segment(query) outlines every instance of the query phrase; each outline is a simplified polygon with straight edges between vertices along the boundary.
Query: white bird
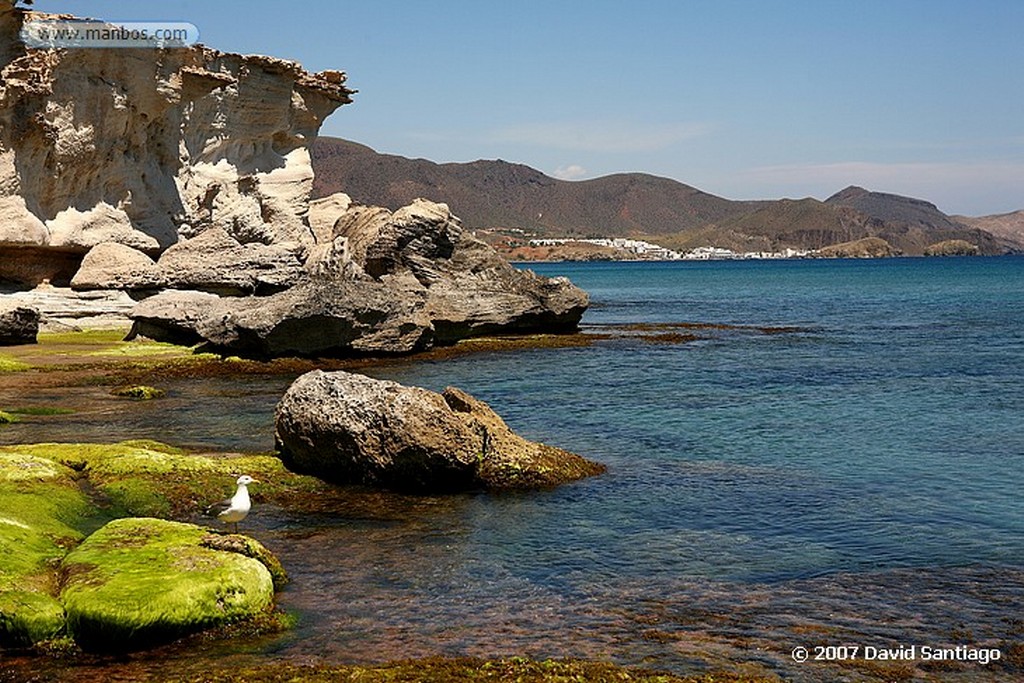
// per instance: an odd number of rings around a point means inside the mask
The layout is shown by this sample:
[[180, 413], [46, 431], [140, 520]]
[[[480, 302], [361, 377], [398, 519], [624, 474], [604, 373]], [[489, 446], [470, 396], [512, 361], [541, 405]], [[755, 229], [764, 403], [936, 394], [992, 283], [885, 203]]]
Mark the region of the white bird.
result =
[[247, 485], [259, 482], [247, 475], [242, 475], [237, 480], [237, 489], [233, 496], [229, 499], [214, 504], [208, 507], [205, 513], [209, 516], [215, 516], [222, 521], [229, 524], [234, 524], [234, 530], [237, 532], [239, 522], [245, 518], [251, 509], [251, 503], [248, 491]]

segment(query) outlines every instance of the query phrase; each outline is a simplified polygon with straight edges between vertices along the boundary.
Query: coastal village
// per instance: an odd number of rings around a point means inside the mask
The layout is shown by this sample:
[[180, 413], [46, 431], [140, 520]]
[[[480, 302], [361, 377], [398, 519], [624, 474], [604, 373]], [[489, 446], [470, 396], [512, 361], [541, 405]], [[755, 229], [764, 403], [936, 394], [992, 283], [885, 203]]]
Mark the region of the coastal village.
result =
[[739, 252], [717, 246], [700, 246], [687, 251], [677, 251], [645, 240], [619, 237], [609, 238], [542, 238], [518, 228], [508, 228], [499, 230], [476, 230], [473, 235], [486, 242], [511, 261], [558, 260], [579, 260], [584, 261], [607, 260], [660, 261], [696, 261], [813, 258], [819, 256], [819, 251], [789, 248], [778, 251], [759, 251]]
[[589, 244], [618, 250], [636, 260], [666, 261], [675, 260], [714, 260], [802, 258], [813, 256], [815, 252], [811, 250], [799, 250], [788, 248], [778, 252], [736, 252], [729, 249], [710, 246], [698, 247], [686, 252], [675, 251], [646, 241], [626, 238], [594, 238], [590, 239], [533, 239], [528, 242], [530, 247], [558, 246], [570, 243], [578, 243]]

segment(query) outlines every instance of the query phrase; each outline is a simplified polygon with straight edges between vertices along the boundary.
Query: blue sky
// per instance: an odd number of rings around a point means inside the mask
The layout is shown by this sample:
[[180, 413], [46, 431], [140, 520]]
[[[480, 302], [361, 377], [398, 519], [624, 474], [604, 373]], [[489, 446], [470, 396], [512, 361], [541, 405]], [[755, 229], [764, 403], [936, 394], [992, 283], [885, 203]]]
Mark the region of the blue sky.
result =
[[498, 158], [530, 165], [557, 177], [576, 179], [632, 170], [670, 177], [731, 199], [826, 196], [850, 184], [929, 199], [946, 212], [979, 215], [1024, 209], [1024, 0], [961, 0], [810, 1], [758, 0], [508, 1], [350, 2], [163, 0], [159, 2], [36, 0], [36, 8], [108, 19], [188, 21], [199, 27], [201, 42], [226, 51], [269, 54], [299, 61], [310, 70], [343, 69], [359, 95], [327, 120], [321, 133], [357, 140], [380, 151], [442, 162]]

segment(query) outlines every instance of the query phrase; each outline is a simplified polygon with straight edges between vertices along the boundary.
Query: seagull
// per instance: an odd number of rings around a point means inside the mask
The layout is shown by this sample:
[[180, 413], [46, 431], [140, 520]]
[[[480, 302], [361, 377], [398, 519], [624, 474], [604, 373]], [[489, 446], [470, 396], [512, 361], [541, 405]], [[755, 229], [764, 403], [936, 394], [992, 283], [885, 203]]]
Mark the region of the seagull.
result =
[[233, 524], [236, 534], [238, 529], [238, 523], [244, 519], [250, 511], [251, 505], [247, 485], [259, 482], [247, 475], [242, 475], [236, 480], [237, 488], [235, 494], [229, 499], [214, 504], [208, 507], [205, 512], [209, 516], [214, 516], [226, 523]]

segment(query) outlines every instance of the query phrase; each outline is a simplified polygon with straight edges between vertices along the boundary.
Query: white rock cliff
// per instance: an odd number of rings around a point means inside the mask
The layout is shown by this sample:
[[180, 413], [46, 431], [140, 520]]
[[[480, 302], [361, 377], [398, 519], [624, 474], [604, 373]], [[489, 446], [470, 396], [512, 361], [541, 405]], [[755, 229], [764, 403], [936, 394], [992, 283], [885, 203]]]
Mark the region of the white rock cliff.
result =
[[0, 245], [34, 247], [83, 252], [100, 243], [114, 242], [155, 255], [183, 238], [190, 238], [211, 227], [221, 228], [241, 243], [259, 242], [301, 251], [314, 242], [307, 215], [313, 176], [308, 149], [325, 117], [351, 98], [342, 72], [307, 73], [296, 63], [267, 57], [227, 54], [201, 46], [165, 49], [27, 49], [18, 37], [23, 23], [49, 16], [17, 9], [0, 1], [0, 209]]

